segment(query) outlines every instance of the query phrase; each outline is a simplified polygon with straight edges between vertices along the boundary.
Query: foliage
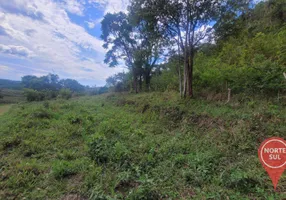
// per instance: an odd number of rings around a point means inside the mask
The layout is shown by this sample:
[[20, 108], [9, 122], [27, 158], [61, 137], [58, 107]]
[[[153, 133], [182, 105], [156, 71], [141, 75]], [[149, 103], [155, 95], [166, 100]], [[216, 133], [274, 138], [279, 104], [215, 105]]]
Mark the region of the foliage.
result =
[[60, 83], [61, 87], [68, 89], [69, 89], [74, 92], [81, 92], [85, 90], [83, 89], [85, 89], [83, 85], [79, 84], [76, 80], [70, 79], [64, 79], [60, 81], [59, 80], [59, 85]]
[[[225, 7], [234, 6], [227, 1], [206, 1], [202, 0], [192, 1], [187, 0], [181, 1], [172, 1], [160, 0], [156, 1], [148, 0], [133, 0], [131, 3], [131, 10], [148, 23], [153, 24], [155, 30], [159, 30], [162, 36], [173, 42], [172, 46], [175, 45], [178, 49], [178, 55], [180, 51], [183, 53], [184, 67], [183, 96], [193, 97], [193, 74], [194, 58], [196, 51], [196, 49], [204, 39], [212, 39], [209, 37], [212, 33], [212, 27], [222, 16]], [[170, 46], [169, 42], [167, 46]]]
[[[24, 89], [24, 96], [25, 96], [27, 101], [40, 101], [53, 99], [57, 97], [59, 93], [55, 91], [47, 90], [43, 90], [39, 91], [31, 89], [25, 88]], [[63, 90], [65, 90], [64, 88]]]
[[[215, 27], [216, 44], [205, 43], [197, 48], [197, 53], [194, 59], [196, 66], [194, 69], [194, 86], [198, 92], [206, 91], [218, 93], [227, 93], [228, 87], [235, 93], [263, 94], [272, 95], [285, 94], [286, 82], [282, 75], [285, 70], [285, 45], [286, 31], [285, 27], [281, 21], [284, 15], [282, 14], [281, 9], [285, 3], [281, 1], [268, 1], [260, 3], [252, 9], [245, 7], [243, 2], [239, 2], [233, 1], [234, 5], [234, 10], [228, 10], [224, 15], [224, 21], [218, 21]], [[172, 59], [170, 58], [167, 64], [167, 70], [162, 70], [160, 74], [153, 83], [155, 89], [157, 88], [161, 91], [170, 88], [178, 88], [179, 81], [174, 81], [177, 71], [173, 70], [174, 76], [171, 71]], [[242, 15], [236, 18], [233, 13], [237, 6], [244, 10]], [[164, 85], [158, 88], [158, 84]], [[230, 25], [233, 29], [229, 28]]]
[[58, 91], [62, 88], [66, 88], [69, 89], [74, 92], [83, 92], [85, 88], [83, 85], [79, 84], [76, 80], [70, 79], [64, 79], [60, 80], [58, 75], [54, 74], [49, 74], [46, 76], [38, 77], [30, 75], [29, 75], [22, 77], [22, 85], [26, 88], [28, 88], [33, 89], [39, 91], [45, 90], [54, 91]]
[[[69, 99], [75, 91], [81, 91], [82, 87], [75, 81], [68, 79], [62, 82], [56, 74], [41, 77], [29, 76], [23, 77], [24, 93], [28, 101], [45, 101], [41, 103], [35, 102], [26, 102], [0, 109], [0, 158], [0, 199], [69, 199], [75, 195], [77, 199], [248, 199], [285, 199], [285, 172], [281, 178], [276, 191], [257, 157], [257, 149], [263, 140], [270, 137], [284, 137], [286, 132], [285, 81], [283, 74], [286, 60], [285, 53], [286, 36], [285, 21], [285, 1], [281, 0], [261, 2], [256, 7], [248, 7], [248, 1], [228, 1], [218, 15], [222, 17], [214, 27], [215, 33], [215, 42], [195, 45], [192, 41], [180, 48], [183, 52], [194, 50], [187, 56], [175, 51], [178, 45], [168, 52], [169, 60], [161, 60], [150, 66], [158, 55], [163, 56], [159, 49], [147, 49], [153, 45], [140, 43], [145, 35], [150, 40], [150, 33], [160, 33], [170, 40], [165, 46], [174, 45], [175, 36], [179, 36], [171, 28], [185, 32], [187, 24], [192, 25], [197, 17], [201, 25], [217, 20], [216, 11], [210, 5], [217, 1], [133, 0], [128, 14], [120, 13], [106, 15], [102, 24], [103, 38], [106, 47], [110, 47], [105, 60], [112, 66], [119, 64], [119, 59], [125, 59], [127, 65], [131, 70], [127, 73], [120, 73], [108, 78], [106, 87], [85, 87], [90, 94], [102, 94], [96, 96], [88, 96]], [[200, 95], [192, 99], [182, 99], [178, 94], [182, 69], [186, 67], [186, 57], [195, 63], [194, 72], [194, 86]], [[137, 94], [119, 93], [103, 94], [109, 91], [127, 91], [131, 78], [140, 85], [147, 78], [142, 75], [151, 67], [151, 92]], [[228, 87], [233, 91], [231, 101], [225, 104]], [[207, 15], [193, 16], [208, 11]], [[59, 93], [61, 98], [54, 99]], [[222, 95], [216, 98], [210, 95]]]
[[39, 77], [29, 75], [22, 77], [22, 83], [25, 88], [28, 88], [36, 90], [59, 90], [60, 88], [58, 75], [52, 74], [48, 74], [50, 75]]
[[85, 90], [90, 90], [89, 88], [84, 86], [80, 84], [75, 80], [71, 79], [64, 79], [60, 80], [58, 75], [52, 74], [48, 74], [50, 75], [40, 77], [32, 76], [30, 75], [22, 77], [22, 83], [25, 88], [24, 89], [24, 94], [26, 97], [28, 101], [40, 101], [45, 100], [54, 99], [58, 96], [62, 97], [60, 98], [68, 99], [72, 97], [72, 93], [76, 96], [80, 96], [85, 95]]
[[192, 99], [188, 101], [180, 99], [176, 92], [152, 92], [135, 95], [129, 94], [105, 94], [92, 97], [88, 96], [69, 100], [61, 99], [43, 102], [23, 103], [14, 106], [7, 112], [0, 116], [0, 127], [1, 179], [0, 186], [2, 190], [0, 194], [1, 199], [25, 198], [30, 199], [60, 199], [72, 194], [78, 195], [78, 198], [105, 199], [161, 199], [167, 196], [171, 199], [189, 198], [198, 199], [214, 198], [219, 199], [256, 199], [283, 199], [285, 191], [284, 183], [286, 176], [282, 176], [277, 188], [278, 192], [274, 192], [272, 184], [257, 158], [257, 146], [266, 138], [272, 136], [283, 137], [286, 130], [285, 106], [275, 98], [268, 101], [264, 99], [251, 97], [243, 102], [234, 99], [232, 103], [227, 104], [197, 99]]
[[82, 160], [74, 160], [70, 161], [64, 160], [55, 160], [52, 166], [52, 172], [53, 176], [57, 179], [62, 179], [67, 177], [70, 176], [77, 174], [83, 168], [83, 164]]
[[278, 52], [284, 52], [283, 45], [285, 42], [286, 32], [285, 28], [278, 32], [265, 34], [263, 33], [257, 33], [254, 38], [241, 37], [240, 39], [231, 38], [221, 46], [221, 50], [212, 56], [207, 55], [203, 52], [200, 52], [196, 58], [199, 67], [195, 71], [196, 82], [195, 83], [198, 88], [209, 88], [216, 91], [226, 91], [227, 87], [232, 89], [234, 92], [269, 93], [277, 93], [278, 91], [282, 92], [286, 87], [286, 83], [283, 74], [285, 67], [284, 63], [285, 61], [285, 55]]
[[127, 73], [122, 72], [124, 73], [119, 73], [109, 77], [106, 79], [106, 83], [108, 87], [109, 87], [111, 91], [119, 92], [128, 91], [130, 88], [131, 79], [130, 81], [130, 75], [131, 74]]
[[44, 100], [45, 96], [43, 92], [38, 91], [31, 89], [29, 89], [25, 88], [24, 91], [24, 96], [26, 97], [27, 101], [40, 101]]
[[97, 93], [98, 94], [103, 94], [108, 92], [108, 87], [104, 86], [103, 87], [99, 87]]
[[65, 99], [70, 99], [72, 96], [72, 91], [69, 89], [61, 89], [59, 92], [59, 97]]
[[[142, 79], [144, 79], [146, 84], [146, 88], [150, 88], [150, 75], [153, 68], [158, 60], [162, 45], [162, 38], [155, 31], [151, 31], [151, 29], [148, 29], [149, 25], [145, 23], [146, 21], [142, 21], [133, 14], [126, 14], [122, 12], [112, 14], [107, 13], [101, 23], [102, 34], [101, 37], [104, 42], [103, 48], [109, 49], [106, 54], [104, 62], [110, 65], [110, 67], [114, 67], [118, 65], [120, 60], [124, 60], [125, 64], [132, 74], [133, 82], [133, 89], [137, 94], [138, 90], [138, 77], [140, 80], [139, 85], [139, 89], [142, 90]], [[108, 82], [112, 81], [111, 78]]]
[[174, 63], [168, 63], [166, 67], [158, 66], [155, 73], [152, 76], [151, 85], [151, 89], [154, 91], [162, 91], [171, 90], [178, 91], [179, 86], [178, 77], [176, 70], [177, 66], [174, 65]]

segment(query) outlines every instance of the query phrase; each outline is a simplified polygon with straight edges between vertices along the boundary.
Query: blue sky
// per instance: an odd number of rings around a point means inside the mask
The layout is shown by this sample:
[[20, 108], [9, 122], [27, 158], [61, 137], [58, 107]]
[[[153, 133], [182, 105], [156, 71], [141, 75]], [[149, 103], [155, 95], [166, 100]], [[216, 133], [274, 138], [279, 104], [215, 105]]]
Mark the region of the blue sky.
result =
[[[126, 12], [129, 0], [0, 0], [0, 78], [15, 80], [19, 80], [26, 75], [32, 75], [41, 76], [50, 73], [58, 74], [62, 78], [72, 78], [77, 80], [84, 85], [96, 86], [103, 86], [107, 77], [116, 73], [121, 72], [126, 69], [123, 64], [115, 68], [110, 68], [103, 62], [106, 51], [102, 46], [103, 42], [100, 39], [100, 23], [104, 15], [109, 12], [113, 13], [121, 11]], [[256, 4], [262, 0], [255, 0]]]
[[77, 80], [83, 84], [92, 86], [94, 85], [101, 86], [105, 84], [105, 80], [109, 75], [124, 71], [124, 66], [120, 66], [115, 68], [109, 68], [103, 61], [106, 50], [101, 47], [103, 43], [100, 39], [100, 22], [106, 12], [116, 12], [121, 11], [126, 12], [128, 4], [128, 0], [0, 0], [0, 78], [19, 80], [25, 75], [31, 75], [41, 76], [50, 73], [56, 73], [62, 78], [72, 78]]

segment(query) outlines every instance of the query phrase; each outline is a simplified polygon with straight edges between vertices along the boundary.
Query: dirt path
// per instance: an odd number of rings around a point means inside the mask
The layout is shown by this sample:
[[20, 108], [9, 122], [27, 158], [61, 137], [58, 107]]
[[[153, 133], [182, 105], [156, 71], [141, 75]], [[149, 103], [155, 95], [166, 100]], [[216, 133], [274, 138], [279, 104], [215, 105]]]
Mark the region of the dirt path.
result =
[[0, 117], [2, 115], [9, 110], [12, 106], [12, 104], [8, 104], [6, 105], [0, 105]]

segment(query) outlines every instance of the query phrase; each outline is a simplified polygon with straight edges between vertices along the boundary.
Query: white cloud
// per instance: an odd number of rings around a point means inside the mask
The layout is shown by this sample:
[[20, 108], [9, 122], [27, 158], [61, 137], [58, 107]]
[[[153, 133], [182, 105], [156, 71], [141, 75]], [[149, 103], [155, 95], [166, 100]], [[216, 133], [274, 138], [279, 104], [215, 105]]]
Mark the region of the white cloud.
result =
[[81, 16], [83, 15], [84, 7], [82, 3], [83, 2], [80, 2], [76, 0], [64, 0], [62, 4], [64, 9], [71, 13], [76, 14]]
[[7, 71], [12, 70], [8, 67], [3, 65], [0, 65], [0, 70], [3, 71]]
[[89, 29], [93, 29], [97, 24], [100, 24], [103, 19], [103, 17], [92, 21], [86, 21], [84, 22], [88, 25]]
[[0, 1], [0, 6], [5, 10], [11, 13], [19, 14], [22, 15], [32, 17], [35, 19], [42, 19], [43, 15], [41, 11], [38, 8], [36, 4], [30, 3], [26, 0], [4, 0]]
[[96, 23], [92, 21], [86, 21], [87, 25], [88, 25], [89, 29], [93, 29], [95, 27]]
[[30, 57], [31, 57], [33, 53], [28, 49], [22, 46], [6, 45], [1, 45], [0, 43], [0, 53], [8, 54], [17, 56]]
[[104, 9], [104, 13], [113, 13], [122, 11], [123, 12], [127, 12], [127, 8], [129, 4], [129, 0], [87, 0], [90, 2], [88, 3], [93, 3], [97, 5], [98, 6], [102, 7]]
[[[84, 80], [88, 79], [103, 83], [106, 78], [110, 75], [123, 70], [120, 68], [110, 68], [101, 62], [104, 59], [105, 51], [102, 46], [103, 42], [87, 33], [84, 28], [71, 22], [66, 10], [68, 8], [61, 3], [50, 0], [9, 0], [14, 3], [10, 5], [9, 9], [3, 5], [3, 1], [0, 0], [0, 22], [1, 26], [9, 36], [1, 36], [0, 44], [5, 47], [2, 51], [15, 53], [16, 51], [25, 55], [33, 55], [26, 67], [31, 67], [39, 72], [41, 70], [58, 73], [63, 78], [67, 77]], [[23, 6], [21, 12], [25, 9], [33, 7], [33, 13], [41, 13], [41, 19], [37, 18], [33, 15], [23, 14], [11, 11], [14, 7], [18, 9]], [[7, 51], [7, 46], [17, 46], [16, 50], [13, 48]], [[22, 72], [18, 74], [23, 74], [23, 70], [13, 68]], [[82, 70], [82, 67], [93, 70]], [[80, 14], [79, 10], [74, 9], [74, 11]], [[28, 50], [26, 54], [24, 49]], [[89, 54], [85, 55], [86, 51]], [[4, 64], [9, 66], [7, 63]]]

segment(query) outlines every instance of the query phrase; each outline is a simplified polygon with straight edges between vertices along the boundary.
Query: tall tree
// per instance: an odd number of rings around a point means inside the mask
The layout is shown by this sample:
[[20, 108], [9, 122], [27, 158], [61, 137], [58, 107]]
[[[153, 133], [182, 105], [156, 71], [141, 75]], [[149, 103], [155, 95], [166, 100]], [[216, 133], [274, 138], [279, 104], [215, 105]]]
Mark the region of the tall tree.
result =
[[137, 82], [139, 77], [139, 82], [140, 90], [142, 87], [142, 80], [145, 80], [146, 88], [149, 89], [151, 76], [151, 72], [157, 61], [158, 61], [162, 44], [160, 35], [153, 30], [152, 31], [148, 28], [150, 27], [147, 21], [142, 20], [135, 15], [131, 11], [129, 15], [124, 14], [122, 12], [114, 14], [106, 14], [102, 22], [102, 33], [101, 37], [104, 41], [104, 48], [108, 49], [106, 56], [105, 62], [111, 67], [118, 65], [118, 59], [124, 59], [126, 65], [133, 74], [133, 87], [135, 92], [138, 92]]
[[60, 84], [62, 88], [66, 88], [72, 90], [70, 91], [80, 92], [84, 91], [85, 87], [82, 85], [77, 81], [73, 79], [63, 79], [59, 81], [59, 85]]
[[248, 27], [247, 23], [249, 23], [250, 11], [250, 7], [254, 7], [253, 2], [253, 0], [235, 0], [231, 1], [227, 1], [220, 11], [220, 16], [217, 20], [214, 26], [215, 34], [215, 38], [217, 42], [220, 41], [224, 41], [228, 39], [228, 37], [232, 36], [238, 36], [244, 28]]
[[130, 73], [121, 72], [107, 78], [106, 81], [106, 86], [109, 87], [113, 88], [114, 91], [117, 92], [127, 91], [129, 88], [129, 75]]
[[132, 7], [129, 7], [129, 14], [131, 21], [131, 22], [136, 28], [138, 33], [138, 39], [140, 42], [140, 49], [137, 53], [138, 60], [139, 59], [142, 63], [142, 67], [141, 71], [145, 82], [145, 87], [148, 92], [150, 88], [151, 74], [151, 73], [157, 63], [160, 59], [160, 57], [163, 53], [163, 48], [164, 44], [168, 41], [164, 39], [160, 33], [156, 26], [153, 25], [153, 21], [151, 20], [146, 20], [139, 15], [136, 14], [137, 10], [132, 10]]
[[132, 0], [130, 8], [135, 11], [135, 13], [154, 26], [160, 31], [162, 35], [170, 40], [175, 40], [184, 56], [184, 83], [183, 96], [193, 97], [193, 74], [194, 58], [196, 49], [200, 43], [211, 35], [213, 26], [216, 20], [220, 17], [223, 10], [228, 4], [228, 0], [151, 0]]
[[135, 58], [135, 54], [139, 48], [136, 39], [136, 31], [131, 24], [127, 15], [122, 12], [117, 13], [113, 14], [107, 13], [101, 23], [102, 34], [101, 37], [105, 42], [103, 47], [109, 50], [106, 54], [104, 62], [110, 65], [110, 67], [114, 67], [119, 64], [118, 59], [123, 59], [126, 65], [133, 75], [133, 88], [136, 94], [138, 92], [137, 81], [137, 71], [138, 66], [136, 66]]

